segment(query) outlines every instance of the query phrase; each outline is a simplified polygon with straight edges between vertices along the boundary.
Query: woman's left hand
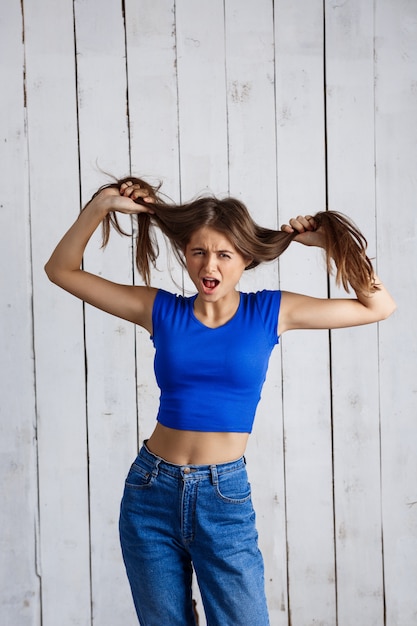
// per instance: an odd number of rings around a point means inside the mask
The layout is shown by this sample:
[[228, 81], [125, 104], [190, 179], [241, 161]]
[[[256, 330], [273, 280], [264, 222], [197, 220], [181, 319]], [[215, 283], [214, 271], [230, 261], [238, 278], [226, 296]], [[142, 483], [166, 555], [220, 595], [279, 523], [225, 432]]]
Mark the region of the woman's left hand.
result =
[[282, 225], [281, 230], [288, 233], [298, 232], [294, 240], [308, 246], [324, 247], [324, 238], [321, 230], [318, 226], [313, 216], [309, 215], [305, 216], [300, 215], [295, 218], [291, 218], [288, 224]]

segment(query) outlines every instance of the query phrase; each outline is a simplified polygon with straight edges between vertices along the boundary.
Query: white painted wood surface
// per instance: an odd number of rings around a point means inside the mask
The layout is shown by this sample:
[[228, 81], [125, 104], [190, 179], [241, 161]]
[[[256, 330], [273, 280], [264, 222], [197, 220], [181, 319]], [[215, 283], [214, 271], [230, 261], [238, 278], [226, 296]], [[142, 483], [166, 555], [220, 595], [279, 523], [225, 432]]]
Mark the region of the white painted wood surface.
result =
[[[6, 626], [134, 625], [136, 620], [118, 545], [117, 518], [124, 477], [137, 449], [154, 424], [158, 393], [153, 377], [152, 345], [146, 332], [83, 305], [47, 282], [42, 267], [56, 242], [97, 187], [108, 181], [101, 169], [120, 177], [130, 172], [163, 182], [163, 190], [175, 200], [186, 200], [205, 190], [240, 197], [260, 223], [274, 228], [296, 214], [332, 208], [350, 214], [366, 234], [379, 271], [400, 305], [394, 316], [378, 326], [333, 332], [303, 332], [286, 335], [273, 357], [247, 456], [266, 571], [266, 584], [272, 626], [414, 626], [417, 622], [417, 398], [416, 268], [417, 126], [417, 4], [408, 0], [325, 0], [124, 0], [12, 1], [0, 7], [1, 129], [1, 344], [0, 462], [3, 498], [0, 513], [0, 622]], [[241, 289], [282, 288], [327, 297], [328, 287], [321, 255], [293, 244], [280, 261], [246, 274]], [[85, 268], [122, 282], [139, 281], [132, 263], [132, 240], [114, 235], [103, 253], [98, 232], [85, 255]], [[183, 278], [180, 268], [169, 271], [173, 260], [163, 253], [152, 283], [167, 289], [180, 290]], [[201, 626], [205, 623], [197, 590]], [[339, 293], [330, 280], [331, 294]]]
[[[333, 426], [336, 574], [338, 583], [337, 598], [339, 623], [347, 626], [362, 623], [377, 626], [384, 622], [384, 597], [383, 584], [379, 442], [378, 353], [377, 326], [331, 332]], [[341, 7], [339, 2], [328, 2], [326, 14], [326, 57], [328, 188], [329, 207], [349, 213], [367, 235], [371, 257], [375, 255], [375, 240], [374, 121], [374, 106], [373, 9], [373, 5], [356, 0]], [[358, 363], [366, 364], [366, 375]]]
[[417, 341], [415, 330], [414, 314], [417, 298], [417, 288], [414, 272], [417, 262], [416, 232], [417, 164], [417, 21], [415, 4], [402, 0], [398, 4], [384, 0], [377, 4], [375, 16], [376, 48], [376, 108], [375, 125], [376, 147], [376, 191], [378, 250], [378, 271], [393, 285], [400, 307], [394, 324], [381, 325], [379, 333], [380, 401], [381, 429], [381, 478], [385, 595], [387, 624], [412, 624], [417, 622], [416, 594], [417, 562], [413, 557], [417, 549], [417, 486], [416, 385]]
[[[288, 573], [288, 609], [293, 624], [313, 623], [336, 624], [334, 557], [330, 385], [328, 332], [295, 333], [282, 337], [284, 431], [285, 441], [286, 514]], [[324, 36], [322, 3], [305, 1], [301, 3], [283, 2], [276, 16], [277, 112], [278, 202], [281, 224], [293, 215], [314, 213], [326, 207], [324, 89]], [[282, 258], [280, 275], [282, 288], [320, 297], [327, 297], [327, 281], [319, 251], [293, 247]], [[307, 610], [305, 591], [309, 587]]]
[[[111, 316], [103, 316], [94, 307], [85, 306], [85, 349], [87, 369], [87, 415], [89, 460], [91, 571], [92, 620], [94, 624], [111, 623], [128, 624], [134, 617], [121, 556], [118, 537], [118, 516], [124, 478], [137, 448], [135, 355], [135, 334], [133, 325]], [[101, 170], [122, 176], [129, 172], [129, 134], [127, 110], [125, 41], [124, 19], [121, 3], [110, 3], [104, 12], [99, 1], [85, 2], [75, 1], [75, 7], [79, 138], [82, 203], [87, 202], [93, 193], [105, 181]], [[111, 280], [124, 283], [132, 283], [131, 240], [113, 236], [105, 252], [100, 247], [102, 233], [98, 230], [84, 258], [84, 267], [90, 272], [103, 274]], [[130, 219], [123, 216], [120, 222], [127, 232], [130, 228]]]
[[[89, 522], [84, 339], [82, 305], [67, 294], [58, 294], [42, 272], [46, 252], [78, 214], [79, 196], [79, 181], [75, 64], [72, 3], [43, 0], [38, 3], [24, 3], [24, 25], [28, 152], [29, 156], [29, 189], [32, 254], [33, 299], [38, 458], [39, 510], [39, 570], [41, 589], [42, 625], [54, 624], [59, 619], [68, 624], [89, 624], [91, 603]], [[19, 622], [10, 615], [8, 623]]]
[[0, 249], [0, 282], [1, 288], [0, 343], [1, 390], [0, 413], [0, 450], [2, 503], [0, 507], [0, 583], [1, 593], [0, 616], [7, 616], [7, 623], [18, 623], [24, 626], [40, 626], [40, 581], [38, 577], [37, 538], [39, 529], [38, 518], [36, 423], [36, 404], [33, 342], [31, 238], [29, 206], [27, 142], [25, 136], [26, 116], [24, 106], [24, 50], [21, 37], [22, 23], [19, 3], [7, 3], [0, 6], [0, 23], [8, 25], [0, 38], [0, 82], [4, 87], [0, 101], [0, 119], [7, 120], [7, 125], [2, 124], [1, 130], [0, 151], [3, 174], [0, 208], [0, 230], [4, 235]]

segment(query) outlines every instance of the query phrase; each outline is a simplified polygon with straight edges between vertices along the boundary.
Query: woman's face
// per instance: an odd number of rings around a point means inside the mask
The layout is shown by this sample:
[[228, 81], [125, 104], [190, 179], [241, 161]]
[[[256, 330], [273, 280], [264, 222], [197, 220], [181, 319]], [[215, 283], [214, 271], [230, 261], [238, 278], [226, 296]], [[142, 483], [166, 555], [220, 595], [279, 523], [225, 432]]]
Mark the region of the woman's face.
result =
[[239, 253], [231, 242], [225, 235], [210, 227], [203, 227], [194, 232], [185, 250], [185, 259], [188, 272], [200, 295], [205, 301], [215, 302], [226, 296], [235, 289], [246, 266], [251, 263], [251, 259], [246, 259]]

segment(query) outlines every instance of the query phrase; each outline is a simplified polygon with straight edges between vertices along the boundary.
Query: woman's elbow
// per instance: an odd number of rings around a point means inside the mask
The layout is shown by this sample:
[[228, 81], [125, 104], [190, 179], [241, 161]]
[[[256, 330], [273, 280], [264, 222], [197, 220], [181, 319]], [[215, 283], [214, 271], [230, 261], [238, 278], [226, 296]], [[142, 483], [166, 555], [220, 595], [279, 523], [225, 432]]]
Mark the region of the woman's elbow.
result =
[[397, 307], [396, 303], [394, 300], [390, 300], [392, 301], [390, 302], [379, 311], [379, 315], [377, 321], [383, 321], [387, 319], [396, 311]]
[[65, 273], [59, 270], [53, 262], [52, 264], [51, 259], [44, 265], [44, 270], [49, 280], [53, 283], [59, 286], [63, 286], [64, 281], [65, 277]]
[[48, 278], [51, 282], [56, 283], [56, 278], [53, 265], [49, 259], [44, 266], [44, 270]]

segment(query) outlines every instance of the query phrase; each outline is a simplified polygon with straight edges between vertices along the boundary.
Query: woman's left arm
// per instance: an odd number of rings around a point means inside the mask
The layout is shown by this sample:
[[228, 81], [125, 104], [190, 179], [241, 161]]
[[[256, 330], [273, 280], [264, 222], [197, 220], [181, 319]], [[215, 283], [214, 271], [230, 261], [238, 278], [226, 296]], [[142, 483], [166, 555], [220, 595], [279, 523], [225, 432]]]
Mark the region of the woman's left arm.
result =
[[[322, 299], [289, 292], [282, 292], [278, 331], [279, 335], [289, 330], [300, 329], [331, 329], [355, 326], [377, 322], [386, 319], [395, 311], [396, 305], [392, 297], [377, 276], [375, 274], [374, 279], [377, 290], [369, 293], [356, 292], [356, 298], [342, 298]], [[286, 225], [281, 228], [287, 232], [299, 231], [294, 240], [305, 245], [323, 247], [323, 239], [320, 229], [316, 229], [314, 219], [309, 216], [304, 217], [300, 216], [295, 219], [290, 220], [290, 225]]]

